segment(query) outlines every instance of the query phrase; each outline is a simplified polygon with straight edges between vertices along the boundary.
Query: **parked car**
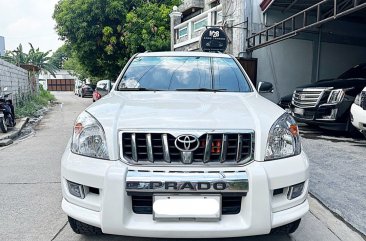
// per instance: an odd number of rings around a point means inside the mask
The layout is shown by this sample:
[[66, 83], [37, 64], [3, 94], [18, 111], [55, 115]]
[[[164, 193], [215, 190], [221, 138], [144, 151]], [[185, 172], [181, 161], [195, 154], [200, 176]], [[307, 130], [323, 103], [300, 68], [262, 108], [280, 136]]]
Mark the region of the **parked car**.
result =
[[351, 121], [353, 125], [354, 126], [363, 133], [366, 138], [366, 86], [361, 93], [357, 95], [353, 104], [352, 103], [351, 112]]
[[82, 84], [79, 84], [75, 83], [74, 92], [75, 95], [80, 96], [79, 91], [82, 86]]
[[79, 90], [79, 97], [83, 97], [82, 98], [89, 96], [93, 96], [93, 93], [96, 87], [96, 85], [92, 84], [83, 84]]
[[96, 87], [96, 88], [93, 93], [93, 101], [94, 103], [97, 99], [98, 100], [108, 94], [112, 88], [114, 84], [115, 83], [109, 80], [101, 80], [97, 82]]
[[329, 80], [321, 81], [299, 87], [294, 91], [293, 95], [283, 97], [278, 104], [284, 109], [288, 108], [297, 121], [306, 123], [311, 125], [315, 125], [325, 129], [344, 131], [353, 131], [354, 129], [350, 120], [350, 112], [351, 106], [354, 101], [357, 94], [360, 93], [366, 84], [366, 64], [359, 64], [348, 70], [334, 80]]
[[69, 217], [69, 223], [74, 232], [84, 234], [106, 233], [119, 235], [170, 238], [183, 237], [188, 238], [200, 238], [233, 237], [266, 234], [273, 232], [292, 233], [298, 228], [301, 219], [309, 209], [307, 198], [309, 173], [307, 157], [301, 147], [298, 128], [293, 117], [276, 105], [258, 94], [258, 92], [272, 92], [272, 83], [260, 82], [257, 92], [239, 62], [230, 55], [218, 53], [190, 52], [139, 53], [130, 59], [107, 98], [102, 98], [80, 114], [74, 125], [71, 141], [67, 146], [61, 162], [62, 208]]

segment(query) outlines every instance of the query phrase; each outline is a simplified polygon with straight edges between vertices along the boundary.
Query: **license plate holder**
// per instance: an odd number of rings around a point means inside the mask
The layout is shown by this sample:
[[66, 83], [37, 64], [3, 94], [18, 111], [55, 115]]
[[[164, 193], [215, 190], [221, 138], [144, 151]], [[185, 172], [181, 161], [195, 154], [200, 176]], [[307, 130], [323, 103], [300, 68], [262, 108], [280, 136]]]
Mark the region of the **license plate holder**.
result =
[[221, 218], [221, 195], [210, 194], [206, 195], [181, 195], [157, 194], [153, 196], [153, 219], [156, 221], [219, 221]]
[[295, 107], [293, 110], [293, 111], [295, 114], [303, 116], [304, 114], [304, 109], [299, 108]]

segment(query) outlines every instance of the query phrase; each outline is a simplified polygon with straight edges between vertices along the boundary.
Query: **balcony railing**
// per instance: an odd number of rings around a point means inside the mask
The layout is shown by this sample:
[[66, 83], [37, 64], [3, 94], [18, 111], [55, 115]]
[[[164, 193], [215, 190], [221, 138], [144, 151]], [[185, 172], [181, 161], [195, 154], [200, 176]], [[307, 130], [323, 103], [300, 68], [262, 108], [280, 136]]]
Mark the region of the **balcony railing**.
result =
[[217, 6], [206, 11], [186, 21], [179, 24], [174, 27], [175, 33], [174, 32], [175, 39], [174, 49], [196, 42], [198, 42], [202, 33], [206, 28], [208, 26], [219, 26], [223, 24], [222, 4]]

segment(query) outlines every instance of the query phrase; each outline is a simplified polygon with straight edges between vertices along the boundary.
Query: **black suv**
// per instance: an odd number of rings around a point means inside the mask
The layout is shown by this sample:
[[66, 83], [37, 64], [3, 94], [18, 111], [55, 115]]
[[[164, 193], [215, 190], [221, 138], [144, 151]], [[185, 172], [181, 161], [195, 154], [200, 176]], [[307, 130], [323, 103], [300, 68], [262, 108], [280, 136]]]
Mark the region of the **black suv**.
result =
[[357, 94], [359, 94], [366, 85], [366, 63], [357, 65], [343, 73], [338, 78], [331, 80], [322, 80], [314, 83], [299, 87], [294, 91], [293, 95], [282, 97], [279, 103], [278, 103], [282, 108], [290, 110], [297, 121], [312, 125], [316, 125], [322, 128], [331, 130], [350, 131], [352, 130], [352, 126], [350, 122], [350, 108]]

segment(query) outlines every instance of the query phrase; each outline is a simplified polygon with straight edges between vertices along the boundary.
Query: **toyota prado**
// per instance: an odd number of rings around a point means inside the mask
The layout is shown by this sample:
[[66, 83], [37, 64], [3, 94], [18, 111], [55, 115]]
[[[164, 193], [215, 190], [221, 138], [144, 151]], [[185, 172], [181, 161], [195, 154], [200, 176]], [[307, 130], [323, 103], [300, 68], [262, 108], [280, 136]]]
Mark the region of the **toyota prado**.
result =
[[[62, 207], [68, 216], [71, 227], [78, 234], [98, 234], [102, 233], [131, 236], [171, 238], [199, 238], [232, 237], [266, 234], [273, 232], [293, 233], [310, 207], [307, 200], [308, 184], [308, 160], [301, 147], [298, 127], [293, 118], [282, 109], [259, 95], [243, 69], [235, 58], [225, 54], [192, 52], [137, 53], [125, 66], [110, 93], [81, 113], [75, 122], [72, 137], [62, 158], [62, 188], [63, 194]], [[272, 92], [272, 85], [261, 81], [258, 92]]]

